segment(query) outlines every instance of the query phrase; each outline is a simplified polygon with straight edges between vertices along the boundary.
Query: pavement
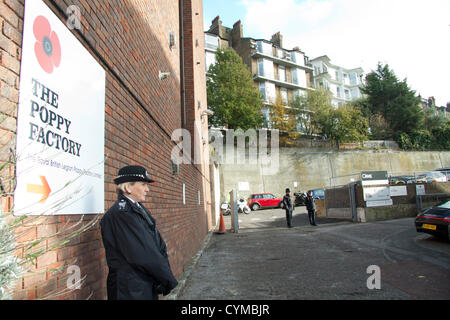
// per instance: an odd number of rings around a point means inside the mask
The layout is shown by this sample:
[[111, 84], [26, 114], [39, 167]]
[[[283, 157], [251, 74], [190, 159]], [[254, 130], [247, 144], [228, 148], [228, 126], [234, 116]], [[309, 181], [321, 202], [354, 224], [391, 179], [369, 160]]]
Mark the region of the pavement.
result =
[[379, 300], [450, 299], [450, 243], [426, 234], [417, 233], [414, 226], [414, 218], [408, 218], [368, 223], [355, 223], [317, 217], [317, 226], [310, 226], [305, 207], [297, 207], [293, 217], [294, 228], [287, 229], [284, 211], [279, 209], [252, 211], [249, 215], [239, 214], [239, 233], [230, 233], [231, 217], [224, 217], [227, 233], [223, 235], [211, 233], [179, 281], [180, 285], [166, 298], [176, 300], [354, 300]]

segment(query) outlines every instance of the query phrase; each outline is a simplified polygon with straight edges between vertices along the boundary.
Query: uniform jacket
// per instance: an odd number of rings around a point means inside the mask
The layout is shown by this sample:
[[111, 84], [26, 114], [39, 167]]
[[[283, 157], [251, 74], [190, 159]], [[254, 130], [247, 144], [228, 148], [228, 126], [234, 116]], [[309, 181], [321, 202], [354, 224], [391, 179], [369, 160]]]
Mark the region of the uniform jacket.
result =
[[126, 299], [158, 299], [158, 292], [167, 295], [178, 283], [173, 274], [168, 259], [166, 245], [156, 227], [155, 221], [148, 210], [141, 205], [142, 209], [123, 195], [119, 195], [118, 201], [110, 208], [101, 220], [101, 230], [109, 272], [107, 282], [107, 292], [109, 300]]
[[290, 210], [292, 211], [294, 210], [293, 201], [292, 203], [292, 199], [289, 194], [289, 197], [288, 195], [284, 195], [283, 200], [284, 209], [286, 210]]
[[312, 210], [316, 210], [316, 208], [315, 199], [311, 196], [307, 196], [306, 200], [305, 201], [305, 205], [306, 203], [307, 210], [314, 211]]

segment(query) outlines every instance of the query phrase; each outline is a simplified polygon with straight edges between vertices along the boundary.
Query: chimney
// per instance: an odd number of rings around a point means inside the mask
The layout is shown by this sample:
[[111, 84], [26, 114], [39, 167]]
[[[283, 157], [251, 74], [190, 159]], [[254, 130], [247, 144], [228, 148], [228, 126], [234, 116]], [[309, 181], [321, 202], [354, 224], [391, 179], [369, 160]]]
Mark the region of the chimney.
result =
[[283, 48], [282, 38], [284, 37], [280, 34], [280, 32], [275, 33], [277, 34], [272, 35], [272, 37], [271, 41], [274, 45], [279, 47], [282, 48]]
[[231, 37], [233, 45], [238, 43], [243, 36], [243, 26], [240, 20], [238, 20], [235, 24], [234, 22], [233, 28], [231, 33]]
[[212, 23], [208, 32], [209, 32], [216, 35], [221, 36], [220, 32], [222, 28], [222, 21], [220, 20], [220, 16], [216, 16], [212, 21]]

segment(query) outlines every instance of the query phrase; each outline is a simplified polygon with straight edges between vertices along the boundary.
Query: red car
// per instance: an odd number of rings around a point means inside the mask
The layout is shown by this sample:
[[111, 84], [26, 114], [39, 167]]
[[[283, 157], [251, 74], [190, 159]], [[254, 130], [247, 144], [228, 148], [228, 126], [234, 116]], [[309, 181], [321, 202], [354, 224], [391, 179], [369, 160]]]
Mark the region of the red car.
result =
[[247, 202], [248, 206], [254, 211], [263, 208], [278, 208], [278, 207], [282, 208], [283, 204], [282, 205], [283, 198], [276, 197], [276, 196], [270, 193], [262, 193], [258, 194], [251, 194], [248, 199]]

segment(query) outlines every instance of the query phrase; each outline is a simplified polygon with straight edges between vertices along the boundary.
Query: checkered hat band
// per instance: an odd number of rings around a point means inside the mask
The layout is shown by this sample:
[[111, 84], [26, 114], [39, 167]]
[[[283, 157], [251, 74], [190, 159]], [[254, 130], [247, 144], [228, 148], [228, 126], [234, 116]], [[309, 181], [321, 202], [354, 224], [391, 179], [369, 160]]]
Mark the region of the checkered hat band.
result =
[[141, 174], [127, 174], [123, 175], [118, 175], [117, 179], [118, 178], [127, 177], [133, 176], [136, 177], [140, 177], [144, 179], [148, 178], [148, 177]]

